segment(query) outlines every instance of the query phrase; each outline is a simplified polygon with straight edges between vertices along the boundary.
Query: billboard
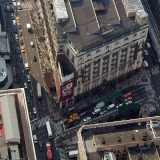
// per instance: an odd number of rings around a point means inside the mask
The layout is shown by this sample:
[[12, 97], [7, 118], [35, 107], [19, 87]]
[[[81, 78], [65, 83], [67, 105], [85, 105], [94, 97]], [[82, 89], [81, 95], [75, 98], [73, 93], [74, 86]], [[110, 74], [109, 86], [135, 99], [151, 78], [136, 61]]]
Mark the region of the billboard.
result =
[[68, 98], [72, 96], [73, 96], [74, 88], [74, 81], [73, 80], [68, 82], [67, 82], [61, 85], [60, 99], [61, 100], [67, 99]]

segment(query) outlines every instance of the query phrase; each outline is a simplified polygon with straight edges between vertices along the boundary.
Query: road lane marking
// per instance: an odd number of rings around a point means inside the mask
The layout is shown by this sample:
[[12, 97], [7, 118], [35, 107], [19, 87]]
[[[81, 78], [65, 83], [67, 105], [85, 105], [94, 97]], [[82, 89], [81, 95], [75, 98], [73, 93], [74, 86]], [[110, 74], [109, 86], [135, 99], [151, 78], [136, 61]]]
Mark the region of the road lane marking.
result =
[[144, 86], [143, 86], [139, 88], [131, 91], [132, 92], [134, 92], [141, 89], [142, 88], [144, 88]]

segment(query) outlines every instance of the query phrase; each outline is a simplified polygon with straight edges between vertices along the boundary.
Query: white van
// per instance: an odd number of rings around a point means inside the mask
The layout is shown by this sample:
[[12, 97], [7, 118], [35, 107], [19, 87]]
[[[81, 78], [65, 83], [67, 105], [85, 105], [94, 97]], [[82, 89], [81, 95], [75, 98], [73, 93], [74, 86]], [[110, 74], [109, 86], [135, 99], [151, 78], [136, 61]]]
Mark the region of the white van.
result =
[[100, 108], [96, 109], [91, 113], [94, 115], [102, 111], [101, 110]]
[[149, 66], [147, 61], [144, 61], [144, 66], [147, 67]]
[[151, 48], [151, 46], [149, 42], [146, 43], [148, 48]]
[[13, 26], [16, 26], [16, 21], [14, 20], [12, 20], [13, 24]]
[[148, 54], [147, 50], [144, 50], [145, 55], [149, 55]]
[[115, 105], [113, 104], [110, 105], [106, 108], [111, 109], [115, 107]]
[[35, 143], [39, 142], [37, 140], [37, 136], [35, 135], [33, 135], [33, 139], [34, 143]]
[[30, 75], [27, 75], [27, 82], [30, 82]]

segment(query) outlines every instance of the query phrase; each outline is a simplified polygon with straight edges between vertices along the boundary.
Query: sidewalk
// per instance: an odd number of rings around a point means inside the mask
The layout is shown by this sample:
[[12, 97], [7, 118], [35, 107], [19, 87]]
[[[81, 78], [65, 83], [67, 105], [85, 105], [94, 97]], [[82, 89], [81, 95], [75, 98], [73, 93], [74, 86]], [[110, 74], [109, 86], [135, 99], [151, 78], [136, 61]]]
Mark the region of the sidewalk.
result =
[[[138, 73], [137, 73], [130, 78], [127, 78], [121, 82], [116, 83], [115, 88], [113, 87], [107, 87], [106, 90], [106, 94], [104, 95], [100, 93], [100, 94], [98, 93], [97, 95], [93, 95], [94, 97], [89, 96], [91, 97], [88, 98], [91, 100], [91, 104], [95, 103], [104, 98], [106, 98], [106, 95], [110, 95], [120, 91], [126, 88], [131, 86], [138, 85], [146, 84], [150, 83], [147, 72], [146, 68], [141, 68], [140, 72]], [[79, 110], [82, 109], [88, 106], [89, 105], [87, 101], [89, 99], [83, 99], [81, 100], [79, 101], [81, 102], [74, 103], [73, 106], [76, 106], [78, 111]], [[77, 112], [75, 109], [73, 112]], [[71, 105], [69, 108], [72, 107]], [[71, 111], [70, 115], [72, 113]]]

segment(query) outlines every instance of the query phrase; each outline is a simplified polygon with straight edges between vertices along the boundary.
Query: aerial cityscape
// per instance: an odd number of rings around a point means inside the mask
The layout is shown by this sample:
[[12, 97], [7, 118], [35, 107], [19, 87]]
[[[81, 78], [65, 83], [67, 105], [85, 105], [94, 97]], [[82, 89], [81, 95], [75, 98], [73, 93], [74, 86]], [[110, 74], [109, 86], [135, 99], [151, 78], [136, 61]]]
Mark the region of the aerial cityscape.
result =
[[0, 123], [0, 160], [116, 160], [160, 160], [160, 49], [160, 0], [0, 0]]

